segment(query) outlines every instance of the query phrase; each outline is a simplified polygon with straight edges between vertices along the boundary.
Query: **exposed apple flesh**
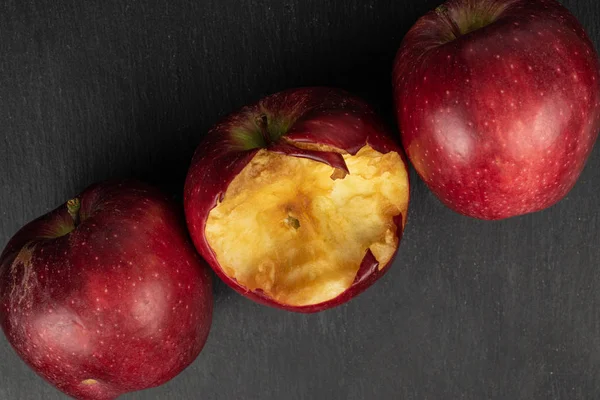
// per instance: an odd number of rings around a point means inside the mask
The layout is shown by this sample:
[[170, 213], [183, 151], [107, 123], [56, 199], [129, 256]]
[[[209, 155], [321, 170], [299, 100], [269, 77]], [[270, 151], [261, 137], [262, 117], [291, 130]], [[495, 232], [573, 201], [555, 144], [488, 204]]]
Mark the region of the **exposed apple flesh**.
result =
[[456, 0], [448, 2], [421, 18], [406, 35], [396, 58], [393, 78], [397, 113], [404, 147], [417, 172], [442, 202], [461, 214], [483, 219], [502, 219], [545, 209], [562, 199], [575, 184], [595, 143], [600, 127], [600, 66], [593, 45], [574, 16], [555, 0]]
[[171, 202], [156, 190], [138, 182], [120, 181], [97, 184], [85, 190], [81, 195], [25, 226], [10, 240], [0, 258], [0, 323], [9, 341], [21, 358], [39, 374], [60, 390], [78, 399], [101, 400], [113, 399], [124, 393], [160, 385], [177, 375], [197, 357], [208, 336], [212, 315], [212, 289], [210, 273], [189, 241], [182, 216]]
[[409, 192], [407, 168], [401, 150], [379, 119], [363, 101], [341, 90], [325, 88], [305, 88], [285, 91], [268, 97], [231, 115], [215, 126], [197, 149], [186, 182], [184, 203], [189, 230], [197, 248], [218, 275], [235, 290], [260, 303], [298, 312], [316, 312], [344, 303], [363, 291], [386, 272], [397, 251], [406, 220]]
[[353, 155], [343, 154], [348, 173], [336, 178], [335, 169], [324, 163], [261, 149], [229, 186], [223, 200], [210, 213], [206, 227], [206, 237], [225, 273], [250, 290], [259, 290], [276, 301], [293, 306], [307, 306], [331, 300], [347, 290], [353, 283], [367, 250], [371, 251], [381, 268], [389, 263], [396, 251], [399, 242], [394, 216], [406, 214], [408, 188], [406, 171], [400, 155], [395, 152], [381, 154], [367, 145]]

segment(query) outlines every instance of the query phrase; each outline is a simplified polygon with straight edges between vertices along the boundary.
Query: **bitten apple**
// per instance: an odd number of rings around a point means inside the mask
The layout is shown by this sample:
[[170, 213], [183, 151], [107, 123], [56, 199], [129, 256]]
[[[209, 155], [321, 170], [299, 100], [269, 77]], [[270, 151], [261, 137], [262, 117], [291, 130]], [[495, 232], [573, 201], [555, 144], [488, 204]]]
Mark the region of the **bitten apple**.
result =
[[575, 17], [554, 0], [452, 0], [420, 19], [405, 37], [397, 56], [393, 76], [397, 114], [405, 151], [419, 174], [441, 201], [459, 213], [482, 219], [500, 219], [542, 210], [561, 200], [575, 184], [595, 143], [600, 127], [600, 78], [598, 58], [593, 46]]
[[123, 393], [157, 386], [173, 378], [196, 358], [207, 339], [212, 317], [212, 284], [208, 268], [200, 259], [188, 238], [182, 213], [159, 192], [141, 183], [130, 181], [95, 184], [67, 203], [26, 225], [9, 242], [0, 258], [0, 322], [9, 342], [30, 367], [63, 392], [80, 399], [112, 399]]
[[238, 292], [260, 303], [300, 312], [315, 312], [343, 303], [367, 288], [388, 269], [396, 253], [406, 220], [409, 192], [407, 168], [400, 149], [379, 119], [363, 101], [343, 91], [326, 88], [301, 88], [274, 94], [227, 117], [210, 131], [195, 153], [186, 182], [184, 202], [188, 226], [196, 247], [220, 277]]

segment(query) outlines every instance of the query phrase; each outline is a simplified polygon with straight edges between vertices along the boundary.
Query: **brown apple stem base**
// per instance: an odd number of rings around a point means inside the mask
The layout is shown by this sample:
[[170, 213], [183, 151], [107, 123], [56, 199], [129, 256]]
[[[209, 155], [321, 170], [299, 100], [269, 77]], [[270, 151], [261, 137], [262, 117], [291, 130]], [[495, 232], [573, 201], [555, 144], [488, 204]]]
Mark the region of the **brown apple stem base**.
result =
[[257, 118], [256, 119], [256, 124], [261, 132], [261, 136], [264, 142], [264, 145], [267, 146], [271, 143], [271, 139], [270, 134], [268, 131], [268, 119], [267, 115], [264, 114]]
[[69, 214], [73, 220], [73, 224], [76, 228], [78, 226], [80, 222], [80, 218], [79, 213], [81, 205], [80, 200], [79, 198], [73, 198], [67, 202], [67, 209]]

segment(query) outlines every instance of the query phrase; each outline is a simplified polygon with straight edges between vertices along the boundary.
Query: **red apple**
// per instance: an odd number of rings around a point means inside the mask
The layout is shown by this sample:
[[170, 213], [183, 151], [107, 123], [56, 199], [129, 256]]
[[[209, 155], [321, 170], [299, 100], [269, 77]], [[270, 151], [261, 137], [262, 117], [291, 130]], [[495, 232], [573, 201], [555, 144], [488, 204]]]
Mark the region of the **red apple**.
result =
[[541, 210], [554, 204], [564, 197], [575, 184], [594, 145], [600, 128], [600, 79], [598, 58], [593, 46], [576, 18], [554, 0], [453, 0], [421, 18], [406, 35], [396, 58], [393, 76], [397, 114], [405, 151], [421, 177], [442, 202], [459, 213], [482, 219], [501, 219]]
[[188, 227], [196, 247], [220, 277], [238, 292], [260, 303], [298, 312], [316, 312], [343, 303], [363, 291], [386, 272], [396, 253], [406, 219], [409, 193], [407, 169], [400, 149], [379, 119], [363, 101], [343, 91], [326, 88], [302, 88], [274, 94], [229, 116], [213, 128], [197, 149], [186, 181], [184, 203]]
[[207, 267], [200, 260], [187, 236], [184, 220], [174, 205], [156, 190], [137, 182], [123, 181], [98, 184], [89, 188], [68, 203], [26, 225], [10, 241], [0, 257], [0, 323], [10, 343], [30, 367], [56, 387], [71, 396], [82, 399], [112, 399], [123, 393], [157, 386], [173, 378], [197, 357], [208, 336], [212, 314], [211, 278]]

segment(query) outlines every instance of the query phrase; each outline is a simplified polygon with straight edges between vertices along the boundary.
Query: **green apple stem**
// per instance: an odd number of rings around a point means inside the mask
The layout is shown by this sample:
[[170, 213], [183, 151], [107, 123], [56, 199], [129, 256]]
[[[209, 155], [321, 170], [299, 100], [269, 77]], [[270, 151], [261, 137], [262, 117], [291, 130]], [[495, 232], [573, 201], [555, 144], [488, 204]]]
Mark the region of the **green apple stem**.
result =
[[264, 141], [267, 146], [271, 143], [271, 139], [268, 130], [268, 119], [267, 115], [263, 114], [262, 115], [256, 118], [256, 123], [258, 126], [261, 132], [262, 137]]
[[451, 16], [449, 12], [448, 7], [444, 5], [440, 5], [440, 6], [436, 8], [436, 12], [439, 16], [443, 18], [450, 27], [455, 38], [459, 38], [462, 34], [461, 30], [457, 23], [456, 22]]
[[73, 220], [75, 228], [79, 223], [80, 221], [79, 213], [81, 205], [80, 200], [79, 198], [73, 198], [67, 202], [67, 209], [69, 214]]

